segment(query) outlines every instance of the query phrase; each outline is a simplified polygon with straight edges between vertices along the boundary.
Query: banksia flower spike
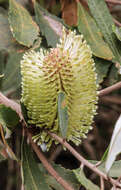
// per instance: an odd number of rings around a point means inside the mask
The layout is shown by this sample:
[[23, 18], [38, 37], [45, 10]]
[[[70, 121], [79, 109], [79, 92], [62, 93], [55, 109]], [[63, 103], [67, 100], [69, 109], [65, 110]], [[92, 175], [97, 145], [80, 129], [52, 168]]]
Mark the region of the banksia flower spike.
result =
[[66, 98], [66, 102], [68, 115], [68, 127], [66, 137], [66, 141], [71, 141], [77, 145], [81, 142], [80, 138], [85, 138], [87, 133], [91, 128], [91, 124], [96, 113], [97, 93], [97, 89], [95, 67], [90, 48], [86, 43], [82, 35], [76, 35], [76, 33], [72, 31], [67, 31], [63, 28], [63, 34], [59, 44], [58, 44], [56, 48], [50, 49], [50, 53], [41, 49], [39, 52], [32, 51], [25, 53], [21, 62], [22, 86], [22, 101], [27, 109], [28, 121], [29, 124], [34, 124], [40, 128], [41, 133], [32, 138], [39, 143], [38, 144], [46, 143], [48, 150], [53, 140], [47, 133], [47, 131], [53, 132], [61, 136], [60, 130], [58, 122], [57, 104], [58, 100], [58, 95], [60, 92], [64, 92]]

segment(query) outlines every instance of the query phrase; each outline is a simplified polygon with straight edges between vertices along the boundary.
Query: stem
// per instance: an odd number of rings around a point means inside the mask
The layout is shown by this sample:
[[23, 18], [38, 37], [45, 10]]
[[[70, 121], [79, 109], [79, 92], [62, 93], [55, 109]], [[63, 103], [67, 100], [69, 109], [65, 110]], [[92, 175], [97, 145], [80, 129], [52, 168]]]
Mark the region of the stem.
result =
[[0, 92], [0, 104], [4, 104], [6, 106], [11, 108], [17, 112], [21, 120], [23, 119], [22, 113], [21, 112], [21, 108], [19, 104], [14, 101], [13, 101], [9, 99]]
[[108, 103], [106, 104], [112, 104], [110, 105], [115, 104], [121, 105], [121, 97], [116, 95], [117, 96], [107, 96], [101, 97], [100, 101], [101, 103], [102, 105], [102, 103], [104, 104]]
[[114, 23], [118, 26], [121, 27], [121, 23], [114, 18], [113, 19]]
[[100, 179], [100, 188], [101, 186], [100, 190], [104, 190], [104, 180], [101, 176]]
[[81, 163], [89, 168], [98, 175], [104, 179], [108, 181], [108, 180], [114, 185], [121, 188], [121, 184], [116, 180], [113, 179], [109, 177], [97, 168], [92, 164], [89, 162], [78, 153], [73, 147], [60, 137], [53, 133], [48, 132], [48, 133], [51, 137], [55, 139], [68, 149]]
[[44, 166], [51, 175], [55, 178], [57, 182], [63, 186], [65, 190], [74, 190], [64, 179], [60, 177], [58, 173], [54, 170], [50, 163], [48, 162], [46, 158], [40, 150], [40, 148], [32, 141], [32, 137], [31, 133], [27, 131], [27, 135], [31, 144], [32, 147], [35, 152], [40, 160], [43, 164]]
[[115, 84], [100, 91], [99, 92], [99, 97], [104, 96], [112, 92], [113, 91], [117, 90], [121, 88], [121, 82], [119, 82]]
[[[104, 179], [108, 181], [114, 186], [119, 187], [121, 188], [121, 184], [120, 182], [109, 177], [104, 173], [97, 168], [92, 164], [89, 162], [84, 158], [72, 147], [64, 140], [60, 137], [59, 137], [55, 134], [48, 132], [48, 133], [51, 137], [55, 139], [67, 148], [81, 163], [89, 168], [98, 175]], [[30, 132], [27, 132], [27, 134], [28, 136], [33, 149], [36, 153], [38, 157], [43, 164], [44, 166], [47, 170], [57, 181], [59, 183], [67, 190], [73, 190], [73, 189], [65, 180], [61, 178], [58, 174], [52, 167], [48, 162], [44, 155], [40, 152], [40, 148], [32, 141], [32, 136]], [[121, 82], [116, 83], [116, 84], [109, 87], [105, 89], [100, 91], [99, 96], [103, 96], [111, 92], [120, 88], [121, 88]], [[9, 106], [12, 107], [13, 101], [12, 101], [7, 98], [1, 93], [0, 94], [0, 103], [5, 104], [6, 106], [5, 99], [7, 103], [8, 101]], [[16, 106], [14, 106], [14, 110], [16, 111], [20, 110], [19, 115], [21, 112], [19, 104], [16, 103]], [[23, 124], [24, 126], [24, 123]]]
[[[33, 142], [31, 137], [32, 137], [31, 133], [27, 131], [27, 134], [30, 141], [32, 147], [35, 152], [40, 160], [43, 164], [44, 166], [47, 170], [57, 181], [59, 183], [66, 189], [64, 190], [74, 190], [64, 179], [59, 176], [59, 175], [48, 162], [46, 158], [40, 151], [39, 147]], [[0, 103], [10, 107], [16, 111], [20, 117], [20, 118], [24, 118], [23, 117], [21, 113], [21, 110], [20, 105], [15, 102], [11, 100], [10, 100], [1, 93], [0, 94]], [[0, 131], [2, 134], [3, 139], [5, 144], [6, 144], [6, 141], [5, 141], [2, 129], [2, 127], [0, 124], [0, 129], [1, 129]], [[23, 119], [23, 126], [25, 126], [26, 125]]]
[[121, 6], [121, 1], [117, 0], [104, 0], [108, 3], [115, 4], [120, 4]]

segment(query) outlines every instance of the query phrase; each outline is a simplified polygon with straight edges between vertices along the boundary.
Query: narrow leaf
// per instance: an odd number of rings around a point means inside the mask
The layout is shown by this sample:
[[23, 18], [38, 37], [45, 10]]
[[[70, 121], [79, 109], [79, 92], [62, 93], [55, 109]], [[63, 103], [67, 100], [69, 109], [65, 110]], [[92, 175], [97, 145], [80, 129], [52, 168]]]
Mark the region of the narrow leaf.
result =
[[20, 119], [18, 115], [14, 110], [9, 107], [7, 107], [4, 105], [0, 104], [0, 122], [2, 125], [7, 127], [11, 129], [15, 129], [13, 128], [18, 124]]
[[113, 31], [116, 35], [119, 40], [121, 41], [121, 27], [116, 27], [114, 24], [112, 27]]
[[94, 58], [96, 68], [97, 78], [97, 82], [98, 84], [102, 83], [104, 79], [107, 75], [110, 67], [111, 66], [111, 62], [110, 62], [106, 60], [95, 57]]
[[102, 35], [100, 31], [95, 22], [95, 21], [83, 7], [79, 2], [78, 5], [78, 28], [79, 32], [81, 32], [84, 36], [86, 40], [90, 46], [94, 55], [98, 57], [103, 58], [108, 60], [112, 60], [113, 56], [112, 52], [109, 47], [104, 41], [102, 37]]
[[[119, 177], [121, 176], [121, 168], [120, 170], [121, 166], [121, 160], [117, 161], [115, 161], [112, 166], [108, 174], [108, 176], [112, 177], [116, 177], [114, 178]], [[106, 173], [105, 168], [105, 162], [102, 163], [102, 164], [98, 166], [98, 169], [103, 172]], [[96, 164], [100, 161], [98, 161], [90, 160], [91, 163]]]
[[80, 169], [73, 170], [73, 171], [76, 176], [78, 180], [81, 184], [82, 185], [87, 189], [85, 190], [93, 190], [91, 189], [96, 190], [100, 190], [100, 189], [97, 185], [93, 184], [90, 180], [85, 177], [87, 176], [85, 176], [83, 171], [79, 168]]
[[109, 149], [109, 145], [108, 147], [105, 151], [101, 159], [101, 162], [104, 162], [107, 158], [108, 153]]
[[35, 2], [35, 6], [36, 20], [40, 28], [40, 30], [42, 33], [46, 38], [48, 45], [49, 46], [55, 47], [57, 43], [58, 42], [60, 37], [62, 34], [62, 20], [53, 15], [49, 14], [47, 11], [42, 8], [41, 8], [39, 4]]
[[25, 190], [51, 190], [45, 180], [45, 177], [42, 171], [40, 171], [38, 164], [34, 159], [33, 156], [33, 154], [30, 148], [26, 143], [24, 140], [22, 148], [22, 177], [23, 183], [25, 186]]
[[20, 102], [20, 103], [22, 114], [26, 123], [27, 126], [28, 117], [27, 113], [27, 109], [26, 108], [22, 102]]
[[67, 137], [66, 136], [68, 125], [68, 117], [67, 108], [65, 94], [62, 92], [61, 91], [58, 95], [58, 111], [59, 125], [60, 130], [63, 138]]
[[118, 83], [119, 78], [118, 69], [113, 63], [110, 69], [110, 71], [108, 75], [108, 86], [110, 86], [116, 83], [117, 81]]
[[[2, 125], [0, 125], [0, 133], [2, 140], [4, 144], [5, 149], [3, 150], [5, 151], [4, 154], [6, 152], [9, 157], [14, 160], [19, 161], [15, 154], [7, 142], [5, 138]], [[1, 123], [0, 122], [0, 124], [1, 124]]]
[[112, 17], [106, 4], [104, 0], [92, 0], [94, 1], [90, 0], [87, 0], [90, 10], [98, 25], [105, 39], [112, 51], [114, 55], [116, 60], [121, 64], [121, 48], [119, 43], [114, 33], [113, 34], [112, 25], [114, 25], [114, 23]]
[[4, 75], [3, 72], [4, 74], [5, 63], [6, 53], [4, 51], [0, 51], [0, 90], [2, 85], [2, 80], [4, 76]]
[[0, 162], [6, 160], [6, 158], [5, 157], [1, 155], [1, 152], [0, 155]]
[[4, 144], [3, 145], [2, 141], [0, 141], [0, 162], [8, 158], [8, 156], [6, 152]]
[[4, 76], [2, 80], [2, 91], [5, 93], [9, 93], [10, 91], [12, 92], [17, 90], [20, 86], [21, 77], [20, 76], [20, 61], [23, 55], [22, 53], [13, 53], [8, 57], [8, 61], [5, 69], [3, 75], [4, 73]]
[[0, 8], [0, 50], [5, 50], [9, 52], [12, 51], [25, 51], [25, 48], [18, 44], [17, 43], [13, 37], [9, 27], [8, 17], [7, 13], [3, 8], [3, 10], [2, 12]]
[[[58, 172], [60, 176], [64, 179], [72, 186], [74, 190], [79, 190], [80, 184], [74, 174], [72, 170], [66, 169], [64, 168], [60, 165], [55, 164], [53, 163], [52, 165], [54, 169]], [[45, 179], [48, 185], [56, 190], [64, 190], [64, 189], [52, 176], [48, 174], [46, 170], [43, 168], [42, 164], [39, 164], [39, 167], [41, 171], [45, 172], [45, 177], [46, 175]]]
[[109, 176], [112, 177], [116, 177], [114, 178], [119, 177], [121, 176], [121, 160], [119, 161], [115, 161], [112, 166], [112, 167], [109, 172]]
[[111, 140], [108, 154], [105, 166], [106, 170], [107, 173], [110, 169], [113, 163], [116, 158], [116, 157], [120, 152], [121, 154], [121, 148], [120, 144], [121, 140], [121, 114], [120, 116], [116, 123], [113, 133]]
[[32, 18], [27, 10], [14, 0], [10, 0], [9, 3], [9, 20], [10, 26], [12, 33], [15, 38], [19, 43], [28, 47], [32, 46], [34, 41], [35, 40], [36, 40], [39, 34], [39, 29], [37, 25], [32, 19]]

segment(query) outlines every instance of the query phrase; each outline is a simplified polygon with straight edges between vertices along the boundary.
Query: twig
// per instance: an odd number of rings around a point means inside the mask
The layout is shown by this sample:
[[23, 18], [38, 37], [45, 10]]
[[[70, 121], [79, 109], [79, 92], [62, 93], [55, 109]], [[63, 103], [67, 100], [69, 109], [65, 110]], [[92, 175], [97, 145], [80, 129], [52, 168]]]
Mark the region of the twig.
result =
[[[81, 163], [89, 168], [98, 175], [104, 179], [108, 181], [114, 186], [119, 187], [121, 188], [121, 184], [120, 182], [109, 177], [104, 173], [97, 168], [91, 163], [89, 162], [84, 158], [70, 145], [64, 140], [60, 137], [55, 134], [48, 132], [48, 133], [51, 137], [55, 139], [67, 148]], [[48, 162], [44, 155], [41, 153], [39, 147], [33, 142], [31, 137], [32, 137], [31, 133], [28, 132], [27, 134], [28, 136], [33, 149], [36, 153], [39, 159], [40, 159], [44, 166], [47, 170], [58, 182], [59, 183], [67, 190], [73, 190], [73, 189], [66, 181], [61, 178], [58, 174], [52, 167]], [[120, 88], [121, 86], [121, 82], [120, 82], [116, 84], [103, 90], [101, 90], [99, 96], [102, 96], [107, 94], [111, 92]], [[9, 99], [5, 97], [5, 96], [0, 93], [1, 96], [0, 97], [1, 102], [3, 103], [2, 97], [4, 100], [5, 98], [9, 102], [9, 106], [11, 107]], [[16, 106], [13, 108], [17, 111], [19, 106], [16, 102]], [[21, 114], [21, 111], [20, 112]]]
[[5, 106], [10, 107], [17, 112], [21, 120], [23, 119], [22, 113], [21, 112], [21, 108], [19, 104], [14, 101], [13, 101], [9, 99], [0, 92], [0, 104], [4, 104]]
[[21, 186], [21, 190], [25, 190], [24, 187], [23, 183]]
[[7, 143], [5, 139], [2, 125], [0, 123], [0, 134], [3, 142], [5, 146], [6, 152], [8, 153], [9, 157], [13, 159], [14, 160], [18, 161], [17, 157], [16, 156], [10, 147]]
[[105, 103], [109, 104], [109, 102], [112, 106], [112, 104], [116, 104], [121, 105], [121, 96], [119, 96], [115, 95], [117, 96], [105, 96], [101, 98], [100, 99], [101, 104], [104, 103], [105, 105]]
[[101, 186], [100, 190], [104, 190], [104, 180], [101, 176], [100, 179], [100, 188]]
[[113, 91], [117, 90], [121, 88], [121, 82], [119, 82], [115, 84], [100, 91], [99, 92], [99, 97], [104, 96], [112, 92]]
[[121, 6], [121, 1], [117, 0], [104, 0], [108, 3], [115, 4], [120, 4]]
[[114, 23], [118, 26], [121, 27], [121, 23], [114, 18], [113, 19]]
[[81, 163], [89, 168], [98, 175], [102, 177], [102, 178], [111, 182], [111, 184], [115, 185], [116, 186], [121, 188], [121, 184], [116, 180], [113, 179], [109, 177], [97, 168], [91, 163], [89, 162], [78, 153], [73, 147], [60, 137], [53, 133], [48, 132], [48, 133], [51, 137], [55, 139], [68, 149]]
[[[64, 190], [74, 190], [64, 179], [59, 176], [59, 175], [53, 168], [49, 163], [46, 158], [42, 153], [39, 148], [32, 140], [32, 136], [30, 132], [26, 129], [28, 138], [29, 138], [29, 140], [33, 149], [42, 163], [43, 163], [44, 166], [47, 170], [57, 181], [59, 183], [66, 189]], [[21, 118], [23, 118], [21, 111], [20, 105], [15, 102], [11, 100], [10, 100], [1, 93], [0, 94], [0, 103], [10, 107], [16, 111]], [[25, 128], [26, 123], [25, 125], [24, 119], [22, 124]], [[3, 139], [4, 141], [3, 132], [2, 134]], [[2, 126], [0, 124], [0, 126], [2, 130]], [[7, 143], [5, 142], [4, 142], [5, 144]]]
[[43, 164], [44, 166], [51, 175], [55, 178], [57, 182], [61, 184], [64, 188], [66, 190], [74, 190], [64, 179], [59, 176], [59, 175], [53, 168], [49, 163], [46, 158], [40, 150], [40, 148], [32, 141], [32, 137], [31, 133], [27, 131], [27, 135], [31, 144], [32, 147], [35, 152], [40, 160]]

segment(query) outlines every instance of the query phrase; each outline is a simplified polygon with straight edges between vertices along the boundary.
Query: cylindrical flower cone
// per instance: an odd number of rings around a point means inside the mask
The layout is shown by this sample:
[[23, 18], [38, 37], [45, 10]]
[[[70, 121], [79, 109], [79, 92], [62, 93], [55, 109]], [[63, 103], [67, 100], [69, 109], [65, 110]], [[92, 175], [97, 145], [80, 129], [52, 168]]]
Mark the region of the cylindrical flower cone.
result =
[[58, 116], [57, 107], [58, 95], [60, 92], [64, 92], [66, 99], [67, 110], [68, 116], [68, 126], [66, 138], [67, 141], [71, 141], [77, 145], [79, 145], [81, 141], [81, 138], [85, 138], [88, 131], [92, 128], [91, 125], [93, 121], [93, 118], [96, 113], [97, 96], [97, 90], [98, 86], [96, 82], [95, 64], [92, 58], [92, 53], [89, 46], [87, 44], [82, 35], [76, 35], [76, 33], [72, 31], [66, 31], [64, 28], [62, 37], [56, 48], [50, 49], [50, 53], [41, 49], [39, 52], [32, 51], [25, 53], [21, 62], [22, 88], [22, 98], [21, 100], [24, 104], [27, 110], [28, 120], [29, 125], [34, 124], [41, 129], [41, 132], [34, 137], [33, 137], [39, 144], [46, 143], [48, 150], [51, 145], [53, 140], [49, 135], [48, 137], [47, 131], [53, 132], [60, 136], [61, 136], [60, 129], [58, 122]]

